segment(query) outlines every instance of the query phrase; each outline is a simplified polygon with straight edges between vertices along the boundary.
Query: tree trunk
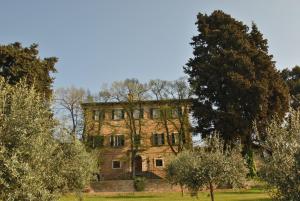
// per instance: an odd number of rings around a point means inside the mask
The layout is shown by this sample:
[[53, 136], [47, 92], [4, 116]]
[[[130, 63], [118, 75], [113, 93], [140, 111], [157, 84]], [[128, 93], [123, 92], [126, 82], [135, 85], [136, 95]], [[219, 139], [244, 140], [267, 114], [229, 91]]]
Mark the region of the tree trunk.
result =
[[211, 182], [209, 182], [210, 192], [211, 201], [214, 201], [214, 191], [213, 186]]
[[183, 185], [180, 184], [181, 191], [181, 195], [183, 198], [184, 194]]

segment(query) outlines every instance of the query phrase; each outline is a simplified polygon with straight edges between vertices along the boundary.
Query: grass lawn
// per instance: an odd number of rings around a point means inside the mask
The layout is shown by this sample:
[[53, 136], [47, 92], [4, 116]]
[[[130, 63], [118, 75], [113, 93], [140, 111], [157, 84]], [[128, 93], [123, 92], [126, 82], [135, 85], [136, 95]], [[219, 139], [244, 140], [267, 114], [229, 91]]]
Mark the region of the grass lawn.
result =
[[[194, 200], [205, 201], [210, 201], [209, 192], [203, 192], [199, 193], [199, 199], [192, 198], [186, 193], [183, 198], [179, 192], [163, 193], [149, 193], [137, 192], [139, 193], [115, 194], [103, 194], [105, 195], [97, 194], [98, 195], [86, 194], [84, 196], [84, 201], [170, 201], [190, 201]], [[223, 191], [215, 193], [215, 201], [272, 201], [267, 194], [259, 190], [243, 190], [241, 191]], [[70, 195], [62, 198], [60, 201], [75, 201], [76, 199], [74, 196]]]

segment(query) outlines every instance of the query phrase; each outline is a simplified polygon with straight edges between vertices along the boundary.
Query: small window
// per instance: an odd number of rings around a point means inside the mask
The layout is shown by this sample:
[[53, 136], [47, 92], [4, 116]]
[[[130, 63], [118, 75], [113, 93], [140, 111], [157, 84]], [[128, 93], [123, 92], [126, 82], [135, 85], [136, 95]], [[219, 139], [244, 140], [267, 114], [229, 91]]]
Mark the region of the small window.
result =
[[120, 109], [116, 109], [112, 111], [112, 119], [115, 120], [119, 120], [124, 119], [124, 110]]
[[153, 134], [152, 137], [152, 141], [154, 146], [158, 146], [166, 144], [164, 142], [164, 134], [163, 133], [161, 134]]
[[143, 118], [143, 109], [135, 109], [133, 112], [133, 118], [135, 119], [139, 119]]
[[105, 119], [105, 112], [101, 110], [94, 110], [93, 113], [93, 120], [97, 121]]
[[110, 137], [110, 141], [111, 147], [119, 147], [124, 146], [125, 142], [125, 138], [124, 135], [113, 135]]
[[112, 163], [112, 169], [120, 169], [121, 167], [121, 161], [117, 160], [113, 160]]
[[155, 167], [163, 167], [163, 159], [155, 159]]
[[160, 118], [161, 112], [159, 108], [152, 108], [151, 111], [151, 115], [152, 119], [156, 119]]

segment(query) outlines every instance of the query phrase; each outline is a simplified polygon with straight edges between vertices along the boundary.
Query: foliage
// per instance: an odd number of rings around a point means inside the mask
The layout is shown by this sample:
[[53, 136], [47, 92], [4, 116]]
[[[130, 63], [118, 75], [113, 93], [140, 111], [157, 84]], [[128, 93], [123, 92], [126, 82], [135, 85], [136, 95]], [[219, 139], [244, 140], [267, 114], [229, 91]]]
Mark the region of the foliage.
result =
[[253, 132], [252, 125], [253, 121], [257, 120], [259, 130], [263, 130], [267, 122], [276, 114], [281, 119], [288, 109], [289, 101], [288, 89], [275, 67], [272, 57], [268, 52], [268, 48], [267, 41], [259, 31], [256, 25], [252, 24], [250, 32], [249, 27], [221, 11], [215, 11], [210, 15], [198, 14], [196, 22], [199, 34], [192, 38], [192, 45], [194, 49], [194, 57], [189, 60], [184, 69], [189, 76], [189, 81], [196, 97], [192, 108], [194, 116], [198, 124], [198, 130], [204, 137], [209, 136], [214, 130], [218, 130], [227, 144], [240, 138], [245, 146], [245, 150], [251, 149]]
[[14, 85], [18, 83], [22, 79], [26, 79], [27, 84], [34, 85], [37, 91], [47, 98], [50, 98], [52, 93], [52, 86], [54, 78], [51, 77], [51, 73], [56, 73], [55, 64], [58, 58], [52, 57], [41, 59], [38, 55], [39, 53], [37, 44], [33, 44], [29, 47], [24, 47], [18, 42], [12, 44], [6, 45], [0, 45], [0, 77], [4, 77], [6, 81], [10, 84]]
[[145, 183], [146, 181], [145, 177], [135, 177], [134, 180], [134, 187], [136, 191], [144, 191], [145, 187]]
[[43, 99], [35, 89], [34, 86], [30, 87], [23, 81], [13, 86], [8, 84], [2, 79], [0, 81], [0, 178], [0, 200], [14, 200], [23, 201], [28, 200], [37, 201], [41, 200], [48, 201], [57, 200], [61, 192], [66, 189], [73, 190], [82, 188], [86, 183], [90, 162], [86, 153], [79, 142], [62, 143], [53, 137], [57, 122], [52, 118], [53, 114], [49, 109], [49, 103]]
[[284, 125], [278, 119], [274, 119], [267, 127], [267, 136], [264, 145], [266, 151], [265, 153], [264, 162], [261, 171], [261, 175], [263, 179], [271, 185], [271, 188], [276, 187], [276, 191], [273, 192], [274, 199], [282, 201], [293, 201], [300, 200], [300, 168], [299, 164], [300, 142], [300, 115], [299, 111], [291, 111], [289, 119]]
[[281, 73], [281, 75], [283, 79], [286, 83], [289, 88], [289, 90], [291, 98], [291, 105], [294, 109], [298, 109], [300, 105], [300, 67], [298, 65], [291, 69], [291, 70], [287, 68], [282, 70]]
[[214, 200], [214, 187], [219, 184], [226, 182], [234, 186], [240, 186], [243, 184], [246, 173], [246, 169], [244, 165], [244, 161], [240, 153], [240, 149], [234, 148], [224, 147], [224, 141], [220, 139], [218, 135], [214, 135], [206, 139], [204, 147], [200, 147], [196, 150], [192, 151], [186, 151], [181, 153], [173, 160], [170, 163], [167, 167], [167, 179], [173, 184], [178, 184], [187, 187], [190, 191], [192, 196], [197, 196], [198, 192], [200, 188], [207, 187], [210, 189], [211, 199]]

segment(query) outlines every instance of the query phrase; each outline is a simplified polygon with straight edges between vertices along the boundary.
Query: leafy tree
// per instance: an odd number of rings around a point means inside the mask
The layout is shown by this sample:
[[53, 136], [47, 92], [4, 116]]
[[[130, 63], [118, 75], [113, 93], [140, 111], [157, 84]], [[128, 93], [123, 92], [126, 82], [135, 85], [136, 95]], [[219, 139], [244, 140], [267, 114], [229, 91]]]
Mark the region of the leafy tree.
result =
[[49, 110], [48, 102], [41, 98], [40, 93], [36, 92], [34, 86], [30, 87], [23, 81], [14, 85], [7, 84], [2, 77], [0, 80], [0, 175], [0, 200], [14, 200], [23, 201], [27, 200], [38, 201], [43, 200], [47, 201], [58, 200], [60, 193], [65, 190], [81, 190], [85, 185], [91, 170], [90, 165], [89, 156], [78, 142], [71, 141], [67, 142], [59, 141], [53, 137], [55, 132], [57, 123], [53, 118], [51, 110]]
[[212, 137], [205, 140], [205, 146], [201, 147], [194, 151], [185, 151], [181, 153], [173, 160], [170, 163], [167, 167], [167, 179], [173, 184], [178, 184], [187, 187], [190, 191], [192, 196], [196, 196], [200, 188], [207, 187], [210, 189], [210, 196], [212, 201], [214, 201], [214, 187], [225, 182], [230, 184], [233, 186], [240, 186], [243, 184], [246, 174], [246, 170], [243, 159], [238, 148], [231, 149], [228, 147], [224, 147], [224, 142], [220, 139], [218, 135], [213, 135]]
[[291, 70], [287, 68], [281, 71], [281, 75], [283, 79], [286, 83], [289, 88], [289, 90], [291, 98], [291, 105], [294, 109], [298, 109], [300, 105], [300, 67], [298, 66], [293, 67]]
[[240, 138], [244, 146], [244, 154], [252, 155], [253, 130], [252, 125], [254, 120], [261, 131], [267, 123], [275, 114], [281, 119], [288, 109], [289, 101], [288, 89], [276, 68], [272, 56], [268, 52], [267, 41], [259, 31], [256, 25], [253, 23], [250, 32], [248, 26], [221, 11], [215, 11], [210, 15], [198, 14], [196, 22], [199, 34], [193, 37], [191, 45], [194, 47], [194, 57], [190, 59], [184, 68], [185, 72], [189, 75], [189, 81], [196, 97], [193, 104], [193, 114], [198, 124], [197, 128], [203, 137], [209, 136], [214, 130], [218, 130], [227, 144]]
[[39, 53], [37, 44], [33, 44], [29, 47], [24, 47], [18, 42], [12, 44], [6, 45], [0, 45], [0, 76], [4, 77], [6, 81], [10, 84], [14, 85], [19, 82], [22, 78], [26, 78], [27, 84], [35, 86], [36, 90], [48, 99], [51, 97], [52, 91], [52, 86], [54, 78], [51, 77], [51, 73], [56, 73], [55, 64], [58, 58], [52, 57], [41, 59], [38, 55]]
[[[271, 121], [267, 128], [266, 140], [263, 143], [265, 149], [264, 158], [264, 164], [263, 162], [260, 174], [263, 179], [269, 184], [275, 200], [286, 201], [293, 201], [300, 200], [300, 165], [299, 161], [300, 157], [300, 115], [299, 111], [291, 111], [289, 119], [284, 125], [276, 118]], [[274, 192], [274, 186], [276, 189]]]

